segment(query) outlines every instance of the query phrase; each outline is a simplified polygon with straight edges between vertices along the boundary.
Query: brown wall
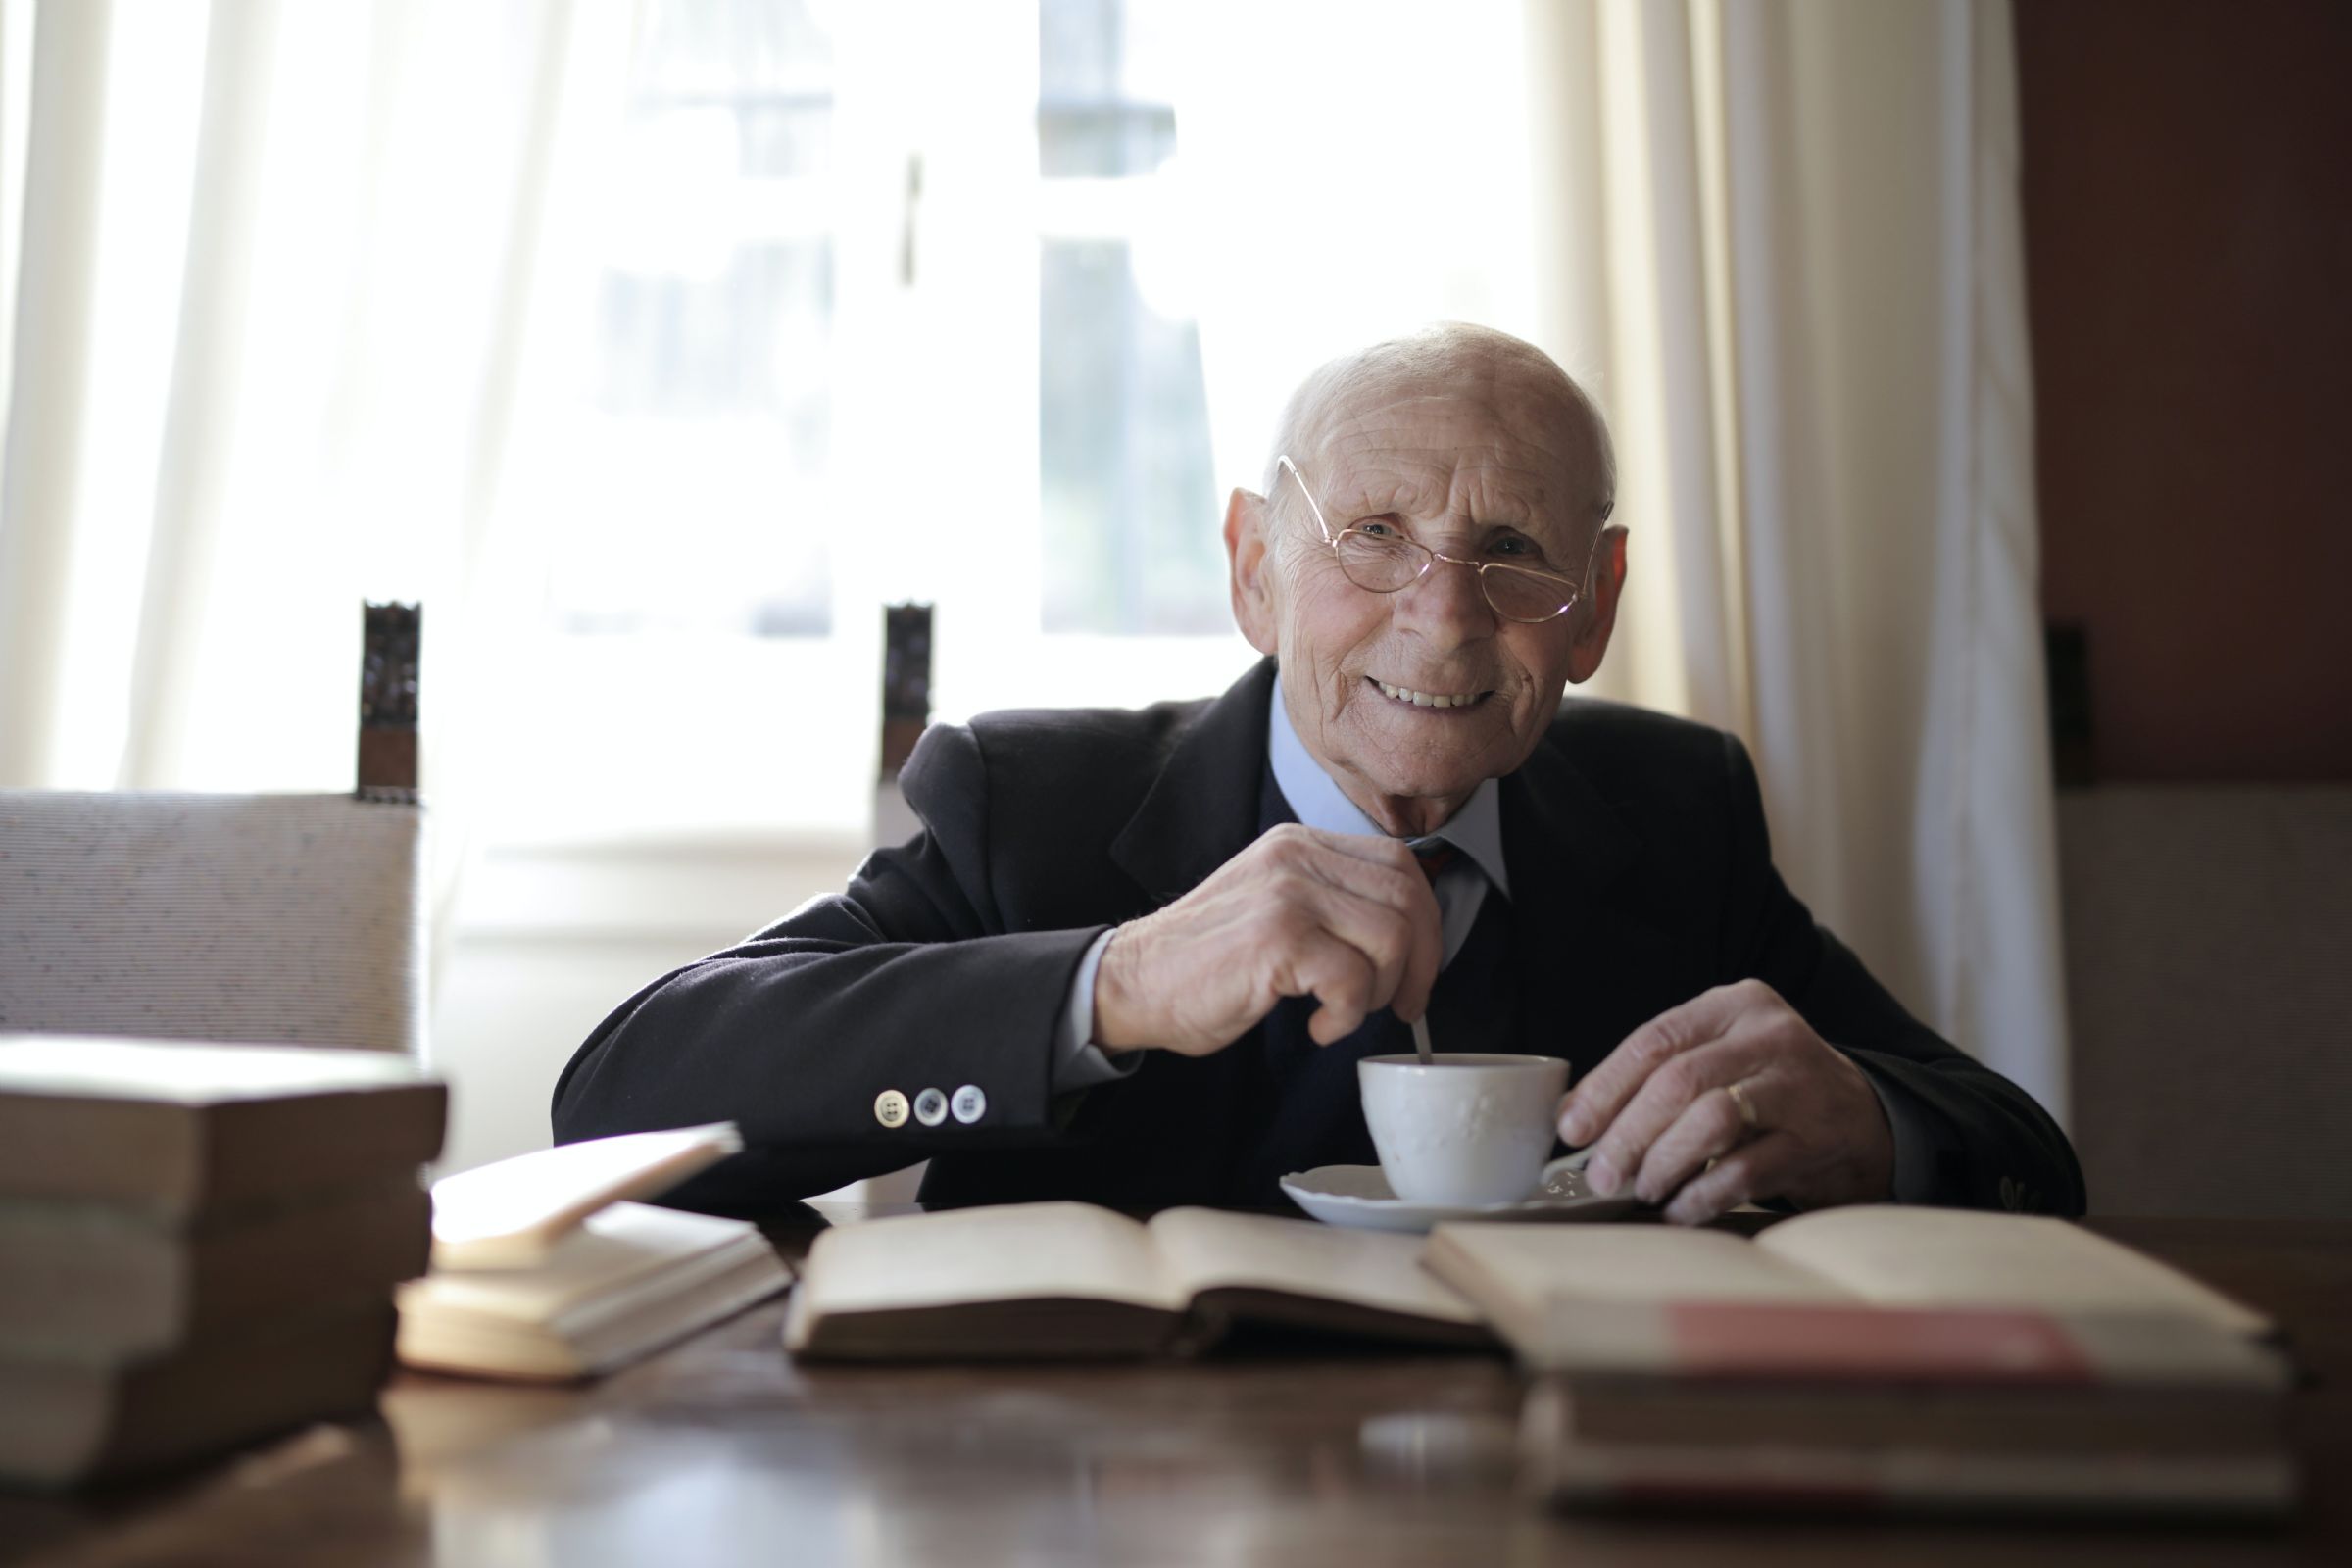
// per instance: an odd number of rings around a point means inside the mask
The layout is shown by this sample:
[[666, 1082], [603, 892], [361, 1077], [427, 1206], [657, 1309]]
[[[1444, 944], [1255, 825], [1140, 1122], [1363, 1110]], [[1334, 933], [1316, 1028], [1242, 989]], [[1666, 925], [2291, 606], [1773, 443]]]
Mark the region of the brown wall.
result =
[[2026, 256], [2034, 375], [2046, 614], [2087, 628], [2095, 764], [2101, 779], [2352, 779], [2352, 5], [2347, 0], [2015, 0], [2023, 143]]

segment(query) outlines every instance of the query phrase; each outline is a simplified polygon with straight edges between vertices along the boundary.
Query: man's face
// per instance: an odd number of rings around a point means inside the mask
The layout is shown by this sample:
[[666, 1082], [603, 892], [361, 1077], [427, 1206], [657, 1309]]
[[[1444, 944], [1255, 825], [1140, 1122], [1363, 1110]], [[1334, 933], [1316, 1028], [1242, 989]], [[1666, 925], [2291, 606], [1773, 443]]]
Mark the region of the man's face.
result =
[[[1342, 574], [1295, 482], [1287, 478], [1269, 506], [1240, 497], [1228, 521], [1237, 612], [1254, 645], [1278, 657], [1288, 711], [1301, 740], [1351, 798], [1390, 832], [1429, 832], [1483, 781], [1518, 768], [1553, 718], [1566, 682], [1590, 676], [1605, 647], [1621, 564], [1610, 540], [1593, 560], [1595, 603], [1538, 625], [1502, 619], [1487, 603], [1474, 570], [1443, 562], [1398, 593], [1368, 593]], [[1596, 446], [1588, 418], [1547, 388], [1506, 375], [1460, 374], [1426, 383], [1374, 386], [1340, 397], [1309, 428], [1312, 451], [1292, 453], [1334, 533], [1354, 525], [1397, 531], [1446, 556], [1532, 566], [1583, 582], [1595, 528]]]

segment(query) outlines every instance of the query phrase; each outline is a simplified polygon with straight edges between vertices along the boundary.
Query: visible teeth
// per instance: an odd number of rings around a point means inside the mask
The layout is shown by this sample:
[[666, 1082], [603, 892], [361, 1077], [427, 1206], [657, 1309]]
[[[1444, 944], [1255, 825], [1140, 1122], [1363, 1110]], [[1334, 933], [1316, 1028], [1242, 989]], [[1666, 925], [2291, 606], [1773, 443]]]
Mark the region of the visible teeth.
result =
[[1375, 684], [1390, 698], [1418, 706], [1440, 708], [1466, 707], [1478, 700], [1477, 694], [1451, 695], [1425, 693], [1376, 680]]

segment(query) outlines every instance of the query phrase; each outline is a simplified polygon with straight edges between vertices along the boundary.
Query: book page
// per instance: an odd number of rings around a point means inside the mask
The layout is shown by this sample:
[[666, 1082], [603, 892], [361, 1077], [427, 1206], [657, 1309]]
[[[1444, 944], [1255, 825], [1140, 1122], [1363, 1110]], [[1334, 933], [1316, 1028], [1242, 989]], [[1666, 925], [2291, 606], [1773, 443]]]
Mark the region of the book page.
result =
[[1154, 1215], [1147, 1227], [1165, 1264], [1170, 1282], [1185, 1300], [1215, 1288], [1247, 1288], [1354, 1303], [1427, 1319], [1465, 1324], [1478, 1324], [1481, 1315], [1464, 1298], [1420, 1268], [1421, 1238], [1409, 1235], [1340, 1229], [1309, 1220], [1180, 1207]]
[[2191, 1316], [2236, 1334], [2260, 1334], [2271, 1326], [2265, 1317], [2163, 1263], [2072, 1223], [2048, 1217], [1935, 1208], [1867, 1205], [1820, 1211], [1775, 1225], [1757, 1239], [1755, 1248], [1837, 1280], [1866, 1299], [1880, 1304], [2030, 1308], [2060, 1313], [2155, 1312]]
[[1463, 1222], [1437, 1226], [1425, 1254], [1426, 1265], [1480, 1305], [1515, 1340], [1531, 1339], [1547, 1309], [1605, 1303], [1654, 1304], [1669, 1301], [1834, 1302], [1852, 1305], [1853, 1294], [1819, 1274], [1764, 1252], [1735, 1234], [1659, 1225], [1598, 1226]]
[[884, 1218], [836, 1227], [819, 1234], [801, 1272], [807, 1309], [828, 1314], [944, 1306], [988, 1301], [1088, 1298], [1181, 1312], [1189, 1297], [1169, 1284], [1144, 1226], [1111, 1210], [1077, 1202], [1058, 1201], [991, 1206]]
[[504, 1269], [442, 1270], [437, 1266], [427, 1279], [403, 1287], [403, 1301], [543, 1324], [623, 1291], [759, 1233], [751, 1223], [623, 1201], [594, 1212], [536, 1264]]

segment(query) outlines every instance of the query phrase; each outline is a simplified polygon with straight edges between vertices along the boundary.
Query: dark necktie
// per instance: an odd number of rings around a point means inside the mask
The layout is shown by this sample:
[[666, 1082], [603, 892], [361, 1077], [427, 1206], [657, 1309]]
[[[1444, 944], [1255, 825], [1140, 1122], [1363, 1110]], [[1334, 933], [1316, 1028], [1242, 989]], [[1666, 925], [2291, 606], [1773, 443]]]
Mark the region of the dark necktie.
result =
[[1460, 853], [1454, 845], [1443, 839], [1429, 838], [1413, 842], [1410, 847], [1425, 876], [1434, 885], [1439, 875], [1458, 858]]
[[[1412, 842], [1409, 846], [1440, 904], [1442, 924], [1451, 912], [1452, 900], [1440, 882], [1441, 874], [1460, 858], [1461, 852], [1451, 843], [1441, 838], [1432, 837]], [[1455, 898], [1459, 898], [1460, 890], [1458, 886], [1450, 890]]]

